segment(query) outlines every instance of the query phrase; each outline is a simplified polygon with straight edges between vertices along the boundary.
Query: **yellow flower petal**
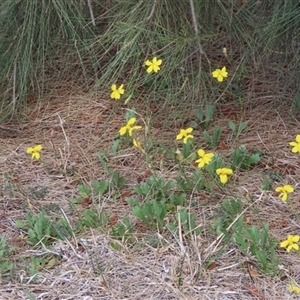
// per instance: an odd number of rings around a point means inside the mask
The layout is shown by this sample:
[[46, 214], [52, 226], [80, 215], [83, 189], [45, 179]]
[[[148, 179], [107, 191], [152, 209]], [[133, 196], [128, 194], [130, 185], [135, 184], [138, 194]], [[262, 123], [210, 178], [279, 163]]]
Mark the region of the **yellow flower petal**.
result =
[[27, 147], [26, 153], [28, 154], [32, 154], [34, 152], [34, 148], [33, 147], [29, 147], [28, 149]]
[[127, 128], [128, 127], [124, 126], [120, 128], [122, 129], [119, 130], [119, 133], [121, 136], [126, 134], [127, 130]]
[[176, 140], [179, 140], [183, 138], [183, 135], [181, 131], [180, 132], [176, 137]]
[[289, 193], [290, 193], [294, 192], [294, 188], [290, 185], [286, 185], [283, 187], [286, 192]]
[[294, 242], [299, 242], [300, 238], [300, 236], [298, 235], [294, 235], [296, 236], [292, 236], [291, 240]]
[[185, 145], [187, 143], [188, 139], [193, 139], [193, 135], [186, 135], [188, 136], [184, 137], [183, 142]]
[[281, 201], [286, 201], [288, 197], [288, 194], [284, 192], [279, 195], [279, 197], [283, 200]]
[[285, 248], [288, 246], [289, 242], [288, 240], [284, 240], [286, 241], [282, 241], [280, 244], [280, 247]]
[[136, 148], [140, 149], [141, 147], [141, 143], [135, 139], [133, 139], [133, 144]]
[[127, 123], [127, 125], [132, 125], [136, 122], [136, 118], [134, 117], [133, 117], [129, 119]]
[[225, 174], [220, 174], [220, 180], [222, 184], [226, 184], [228, 180], [228, 176]]
[[40, 153], [39, 152], [36, 152], [32, 153], [32, 159], [37, 159], [38, 161], [40, 157]]
[[135, 127], [131, 127], [129, 130], [129, 136], [132, 136], [133, 132], [133, 130], [137, 130], [142, 128], [142, 126], [133, 126]]
[[294, 284], [293, 284], [288, 287], [290, 288], [288, 288], [290, 293], [293, 293], [300, 294], [300, 288]]
[[198, 163], [198, 168], [201, 168], [205, 166], [205, 162], [204, 162], [203, 158], [199, 158], [201, 159], [196, 160], [197, 165]]
[[124, 94], [125, 90], [124, 89], [124, 84], [120, 84], [122, 85], [118, 88], [118, 92], [121, 94]]
[[228, 168], [219, 168], [216, 170], [216, 174], [219, 175], [221, 183], [225, 184], [226, 182], [227, 184], [228, 179], [228, 175], [232, 175], [233, 174], [233, 170]]
[[297, 251], [299, 250], [299, 245], [297, 244], [292, 244], [288, 246], [287, 251], [288, 252], [289, 252], [293, 249]]
[[191, 128], [188, 128], [184, 131], [188, 134], [191, 133], [193, 130], [193, 128], [189, 127]]
[[205, 151], [203, 149], [199, 149], [197, 152], [197, 153], [199, 157], [203, 157], [205, 155]]

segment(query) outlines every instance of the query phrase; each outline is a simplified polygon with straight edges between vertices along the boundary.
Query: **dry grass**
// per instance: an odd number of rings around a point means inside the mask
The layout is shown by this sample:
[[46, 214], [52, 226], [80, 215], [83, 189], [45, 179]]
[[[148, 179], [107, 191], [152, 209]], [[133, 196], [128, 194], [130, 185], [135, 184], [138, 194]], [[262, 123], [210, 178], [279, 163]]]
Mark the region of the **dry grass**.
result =
[[[9, 174], [17, 189], [5, 189], [8, 183], [7, 178], [3, 175], [0, 226], [0, 234], [6, 234], [10, 245], [18, 247], [11, 259], [17, 261], [19, 257], [27, 258], [30, 254], [38, 256], [54, 252], [62, 257], [52, 268], [45, 268], [34, 277], [29, 277], [24, 270], [18, 270], [11, 282], [3, 281], [0, 290], [0, 299], [225, 299], [297, 299], [287, 292], [290, 279], [300, 283], [300, 260], [298, 254], [287, 254], [278, 248], [278, 252], [283, 262], [281, 277], [268, 278], [250, 266], [255, 265], [251, 257], [243, 257], [234, 245], [227, 245], [215, 259], [213, 255], [222, 248], [222, 242], [210, 229], [214, 212], [223, 198], [234, 195], [241, 198], [246, 209], [244, 213], [248, 224], [260, 226], [269, 221], [272, 236], [281, 241], [288, 234], [299, 232], [299, 221], [289, 207], [280, 201], [273, 192], [260, 190], [263, 174], [271, 169], [279, 170], [287, 176], [285, 180], [297, 188], [300, 173], [298, 158], [290, 152], [288, 144], [298, 132], [299, 123], [286, 104], [272, 103], [272, 90], [265, 86], [266, 94], [250, 86], [243, 111], [230, 101], [219, 105], [214, 124], [223, 127], [222, 139], [228, 147], [217, 150], [226, 157], [237, 145], [245, 144], [248, 149], [264, 149], [267, 154], [259, 165], [250, 171], [233, 176], [228, 189], [217, 190], [214, 197], [203, 191], [190, 195], [196, 204], [192, 209], [197, 216], [197, 221], [203, 228], [202, 234], [188, 241], [185, 237], [163, 237], [157, 233], [149, 232], [136, 219], [136, 242], [129, 245], [120, 242], [121, 250], [116, 252], [110, 246], [111, 237], [97, 229], [90, 229], [67, 241], [57, 241], [53, 248], [34, 249], [29, 247], [20, 236], [20, 231], [15, 225], [16, 219], [23, 219], [26, 211], [38, 212], [42, 207], [57, 204], [65, 213], [72, 225], [76, 216], [70, 208], [69, 200], [77, 195], [77, 183], [107, 178], [107, 174], [101, 165], [97, 156], [100, 150], [110, 148], [112, 140], [118, 135], [118, 130], [124, 122], [126, 107], [96, 94], [83, 94], [78, 91], [69, 92], [68, 88], [56, 90], [40, 105], [32, 103], [20, 120], [5, 124], [0, 128], [1, 144], [0, 165], [2, 173]], [[150, 118], [151, 138], [172, 145], [174, 137], [183, 122], [177, 120], [174, 108], [155, 103], [147, 104], [132, 99], [130, 103], [145, 119]], [[133, 147], [109, 156], [109, 164], [120, 171], [121, 175], [126, 176], [129, 186], [135, 184], [148, 167], [142, 155]], [[109, 215], [119, 220], [130, 213], [130, 207], [121, 201], [117, 203], [106, 196], [96, 205], [105, 209]], [[247, 131], [234, 140], [227, 124], [229, 118], [248, 120]], [[26, 148], [39, 143], [44, 144], [43, 159], [47, 164], [31, 161], [25, 152]], [[152, 162], [160, 175], [167, 178], [174, 176], [168, 160], [163, 160], [163, 155]], [[40, 199], [28, 196], [28, 187], [43, 186], [49, 188], [46, 196]], [[181, 108], [180, 114], [187, 116], [184, 124], [189, 124], [194, 118], [190, 107]], [[298, 194], [294, 192], [292, 199], [295, 211], [299, 211]], [[157, 240], [160, 246], [149, 243], [149, 236]], [[196, 137], [201, 145], [201, 132], [195, 132]], [[209, 261], [215, 262], [207, 268]]]

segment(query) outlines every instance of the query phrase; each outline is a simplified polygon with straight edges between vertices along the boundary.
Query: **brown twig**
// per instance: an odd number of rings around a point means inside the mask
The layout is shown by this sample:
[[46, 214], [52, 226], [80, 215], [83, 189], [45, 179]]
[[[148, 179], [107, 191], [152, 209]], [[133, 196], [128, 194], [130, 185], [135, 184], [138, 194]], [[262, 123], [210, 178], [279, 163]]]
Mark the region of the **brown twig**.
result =
[[96, 26], [95, 21], [93, 10], [92, 5], [92, 0], [87, 0], [87, 2], [90, 12], [92, 22], [93, 26]]
[[150, 20], [152, 17], [154, 13], [156, 5], [157, 5], [157, 0], [154, 0], [153, 3], [153, 5], [151, 11], [149, 15], [146, 19], [147, 22], [150, 21]]
[[[196, 17], [195, 11], [194, 0], [190, 0], [190, 4], [192, 17], [194, 28], [194, 30], [197, 37], [199, 34], [199, 30]], [[201, 70], [202, 54], [204, 54], [203, 49], [201, 45], [200, 40], [198, 42], [198, 49], [197, 54], [198, 52], [199, 68], [199, 73]]]

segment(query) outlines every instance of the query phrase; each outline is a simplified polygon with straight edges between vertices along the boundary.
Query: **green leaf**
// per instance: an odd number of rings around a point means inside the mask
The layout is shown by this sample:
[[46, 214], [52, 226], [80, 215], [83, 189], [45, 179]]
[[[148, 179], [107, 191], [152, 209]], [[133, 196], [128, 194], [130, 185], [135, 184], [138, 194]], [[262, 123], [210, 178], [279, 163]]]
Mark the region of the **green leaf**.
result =
[[107, 192], [109, 187], [109, 183], [108, 180], [102, 180], [100, 181], [92, 181], [93, 193], [97, 195], [103, 195]]
[[112, 180], [114, 187], [118, 188], [116, 189], [120, 189], [125, 185], [126, 181], [126, 178], [122, 176], [119, 175], [121, 174], [117, 171], [114, 171], [112, 175]]
[[208, 124], [212, 119], [216, 108], [216, 105], [207, 105], [206, 108], [206, 117], [205, 122], [207, 126]]
[[203, 131], [203, 136], [206, 142], [209, 146], [212, 145], [212, 139], [207, 131], [205, 131], [207, 130]]
[[80, 196], [84, 197], [85, 198], [90, 196], [90, 189], [86, 186], [82, 184], [79, 184], [78, 187]]
[[118, 138], [114, 140], [111, 148], [113, 154], [117, 153], [119, 148], [120, 140], [120, 138]]
[[172, 194], [170, 197], [170, 203], [175, 206], [179, 206], [177, 205], [183, 206], [186, 198], [186, 194], [179, 194], [181, 195]]
[[76, 198], [74, 198], [69, 201], [73, 204], [81, 204], [82, 203], [82, 199]]
[[198, 107], [196, 110], [196, 116], [200, 122], [203, 122], [204, 120], [204, 116], [203, 111], [201, 107]]
[[21, 220], [17, 220], [16, 219], [15, 224], [18, 228], [26, 228], [26, 224]]
[[238, 245], [241, 246], [243, 251], [247, 249], [249, 245], [248, 244], [240, 233], [234, 233], [233, 236]]
[[236, 132], [236, 124], [231, 120], [229, 120], [228, 123], [229, 127], [235, 135]]
[[177, 227], [176, 224], [172, 223], [168, 223], [167, 226], [168, 229], [172, 232], [176, 232], [177, 231]]
[[261, 158], [259, 154], [257, 152], [256, 154], [252, 154], [248, 159], [247, 161], [249, 165], [258, 163], [259, 161], [260, 163]]
[[126, 198], [127, 203], [133, 206], [138, 206], [140, 202], [139, 199], [135, 198], [128, 197], [130, 198]]
[[238, 134], [240, 134], [246, 127], [248, 123], [249, 122], [245, 121], [243, 123], [243, 121], [239, 123]]
[[134, 215], [144, 222], [147, 223], [148, 223], [148, 220], [149, 212], [148, 210], [147, 212], [145, 207], [142, 208], [138, 206], [135, 206], [132, 211], [133, 215]]
[[212, 140], [213, 144], [212, 145], [214, 148], [217, 144], [218, 145], [222, 131], [223, 130], [219, 127], [215, 127], [217, 128], [214, 128]]

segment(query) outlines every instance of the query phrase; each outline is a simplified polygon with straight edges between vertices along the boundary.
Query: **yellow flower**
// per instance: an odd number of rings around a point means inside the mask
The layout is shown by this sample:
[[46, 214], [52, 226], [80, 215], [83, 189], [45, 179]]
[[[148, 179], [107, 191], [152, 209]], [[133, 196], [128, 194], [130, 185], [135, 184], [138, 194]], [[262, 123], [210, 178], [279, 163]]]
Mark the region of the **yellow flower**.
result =
[[196, 163], [198, 163], [198, 167], [201, 168], [205, 166], [205, 165], [210, 163], [210, 162], [214, 156], [214, 154], [212, 153], [205, 153], [205, 152], [203, 149], [199, 149], [197, 152], [197, 153], [200, 158], [197, 161], [196, 159]]
[[133, 145], [137, 148], [139, 149], [143, 146], [141, 144], [138, 140], [134, 139], [133, 140]]
[[124, 86], [122, 83], [118, 89], [116, 85], [117, 84], [113, 84], [111, 87], [112, 92], [110, 96], [113, 99], [118, 100], [122, 97], [120, 96], [123, 95], [125, 91], [124, 90]]
[[186, 144], [189, 138], [190, 139], [194, 138], [194, 137], [191, 133], [193, 130], [193, 128], [188, 128], [186, 129], [181, 129], [179, 134], [176, 136], [176, 140], [178, 140], [183, 139], [183, 143]]
[[285, 248], [286, 248], [287, 252], [290, 252], [292, 249], [299, 250], [299, 245], [297, 243], [299, 242], [300, 236], [298, 235], [288, 235], [287, 240], [285, 240], [280, 243], [280, 247]]
[[294, 188], [290, 185], [285, 185], [283, 186], [277, 187], [275, 190], [275, 191], [280, 193], [279, 196], [282, 200], [282, 201], [286, 201], [288, 198], [288, 193], [290, 193], [294, 192]]
[[300, 294], [300, 288], [293, 283], [289, 286], [289, 288], [288, 289], [290, 293], [293, 293]]
[[300, 153], [300, 135], [297, 135], [296, 138], [296, 142], [290, 142], [289, 145], [291, 145], [293, 147], [292, 150], [293, 153], [298, 153], [296, 152]]
[[36, 146], [27, 148], [26, 152], [27, 154], [31, 154], [32, 155], [31, 157], [32, 159], [36, 159], [39, 160], [40, 158], [40, 152], [42, 149], [43, 148], [42, 145], [38, 145]]
[[233, 170], [229, 168], [219, 168], [216, 170], [216, 174], [220, 177], [220, 180], [222, 184], [226, 184], [228, 180], [228, 175], [232, 175], [233, 174]]
[[228, 77], [228, 72], [226, 71], [226, 67], [221, 68], [223, 69], [216, 69], [216, 70], [212, 72], [212, 76], [215, 78], [217, 78], [218, 82], [222, 82], [224, 78]]
[[133, 130], [137, 130], [142, 128], [142, 126], [133, 126], [136, 121], [136, 118], [132, 117], [134, 118], [129, 119], [126, 125], [120, 128], [119, 132], [121, 136], [126, 134], [128, 131], [129, 136], [133, 136], [132, 135]]
[[160, 69], [160, 67], [158, 67], [162, 64], [162, 60], [160, 58], [158, 61], [156, 57], [154, 57], [152, 61], [148, 60], [145, 63], [146, 66], [148, 66], [147, 71], [146, 69], [147, 73], [155, 72], [156, 74]]

